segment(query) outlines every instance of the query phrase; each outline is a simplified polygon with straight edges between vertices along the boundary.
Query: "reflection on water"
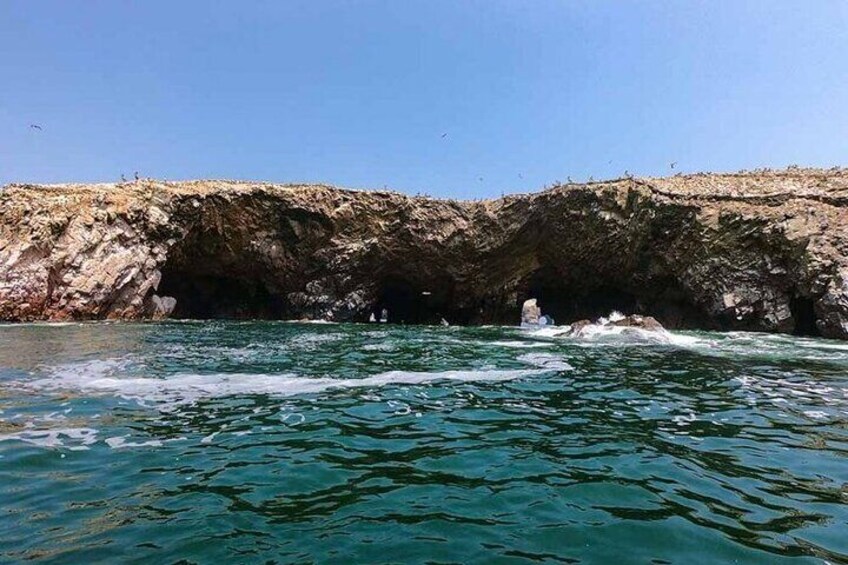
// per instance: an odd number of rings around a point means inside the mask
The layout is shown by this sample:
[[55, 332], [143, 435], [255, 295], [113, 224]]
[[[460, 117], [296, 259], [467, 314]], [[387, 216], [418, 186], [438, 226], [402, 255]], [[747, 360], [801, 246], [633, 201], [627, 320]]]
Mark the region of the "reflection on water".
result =
[[213, 322], [205, 323], [28, 325], [0, 326], [0, 562], [39, 559], [52, 563], [109, 562], [267, 562], [468, 563], [501, 562], [848, 563], [848, 343], [755, 334], [598, 335], [582, 340], [511, 328], [432, 328]]

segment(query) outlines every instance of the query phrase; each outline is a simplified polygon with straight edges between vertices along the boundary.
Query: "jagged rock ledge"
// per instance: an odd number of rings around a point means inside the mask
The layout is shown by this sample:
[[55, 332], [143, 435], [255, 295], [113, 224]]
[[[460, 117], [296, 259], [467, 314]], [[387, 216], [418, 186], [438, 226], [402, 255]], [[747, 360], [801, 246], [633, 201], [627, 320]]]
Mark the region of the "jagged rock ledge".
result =
[[283, 185], [230, 181], [165, 182], [150, 180], [118, 184], [34, 186], [13, 183], [0, 191], [0, 319], [10, 321], [82, 319], [145, 319], [161, 317], [313, 318], [365, 321], [370, 313], [387, 307], [396, 322], [437, 322], [442, 316], [453, 323], [518, 323], [522, 300], [535, 296], [545, 312], [564, 322], [608, 313], [612, 309], [655, 316], [664, 326], [792, 332], [848, 339], [848, 170], [793, 169], [731, 174], [707, 174], [562, 185], [541, 192], [485, 201], [436, 200], [383, 191], [354, 191], [319, 185]]

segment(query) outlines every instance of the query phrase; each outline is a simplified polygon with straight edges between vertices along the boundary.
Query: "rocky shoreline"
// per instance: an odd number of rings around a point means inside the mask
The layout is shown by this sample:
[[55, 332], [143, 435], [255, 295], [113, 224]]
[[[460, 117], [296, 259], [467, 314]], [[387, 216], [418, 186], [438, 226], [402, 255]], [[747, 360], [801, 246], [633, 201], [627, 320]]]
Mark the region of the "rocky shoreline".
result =
[[484, 201], [437, 200], [384, 191], [355, 191], [320, 185], [281, 185], [235, 181], [138, 182], [89, 185], [7, 185], [0, 193], [0, 319], [8, 321], [185, 318], [300, 318], [362, 321], [385, 307], [399, 323], [518, 323], [522, 301], [535, 296], [546, 312], [563, 321], [600, 316], [612, 310], [654, 316], [663, 326], [784, 332], [848, 339], [848, 169], [790, 169], [744, 173], [683, 175], [666, 178], [625, 178], [602, 182], [561, 185], [540, 192]]

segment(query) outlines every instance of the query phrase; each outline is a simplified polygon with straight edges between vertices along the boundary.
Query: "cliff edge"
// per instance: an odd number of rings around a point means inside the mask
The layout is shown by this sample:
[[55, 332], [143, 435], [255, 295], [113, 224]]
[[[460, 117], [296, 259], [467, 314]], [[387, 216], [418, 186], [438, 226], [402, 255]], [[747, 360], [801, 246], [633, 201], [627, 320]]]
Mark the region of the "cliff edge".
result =
[[535, 296], [545, 312], [561, 322], [604, 314], [612, 309], [652, 315], [666, 326], [787, 332], [848, 339], [848, 169], [793, 169], [748, 173], [683, 175], [667, 178], [625, 178], [602, 182], [561, 185], [541, 192], [485, 201], [438, 200], [382, 191], [353, 191], [321, 185], [282, 185], [235, 181], [137, 182], [89, 185], [9, 185], [0, 192], [0, 319], [10, 321], [83, 319], [216, 318], [314, 318], [361, 321], [386, 307], [393, 322], [428, 323], [444, 318], [453, 323], [518, 323], [522, 300]]

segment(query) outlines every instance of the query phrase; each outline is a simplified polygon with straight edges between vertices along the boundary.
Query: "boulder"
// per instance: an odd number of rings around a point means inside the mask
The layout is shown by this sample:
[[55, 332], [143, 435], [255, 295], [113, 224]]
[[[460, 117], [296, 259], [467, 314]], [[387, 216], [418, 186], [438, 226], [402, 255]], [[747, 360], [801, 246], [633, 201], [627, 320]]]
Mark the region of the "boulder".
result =
[[652, 331], [658, 331], [664, 329], [662, 325], [654, 318], [650, 316], [630, 315], [613, 322], [610, 322], [609, 325], [623, 327], [634, 327]]
[[164, 319], [170, 317], [176, 306], [177, 302], [175, 298], [168, 296], [159, 296], [155, 294], [151, 296], [149, 304], [149, 316], [153, 319]]
[[664, 331], [663, 326], [654, 318], [650, 316], [632, 315], [626, 316], [616, 316], [613, 321], [605, 318], [602, 318], [594, 322], [588, 319], [584, 319], [571, 323], [566, 335], [573, 337], [583, 337], [591, 333], [593, 330], [605, 327], [621, 327], [626, 328], [623, 332], [632, 332], [633, 330], [656, 331]]
[[525, 301], [522, 306], [521, 317], [521, 323], [529, 325], [538, 325], [542, 314], [539, 306], [537, 306], [537, 299], [533, 298]]

